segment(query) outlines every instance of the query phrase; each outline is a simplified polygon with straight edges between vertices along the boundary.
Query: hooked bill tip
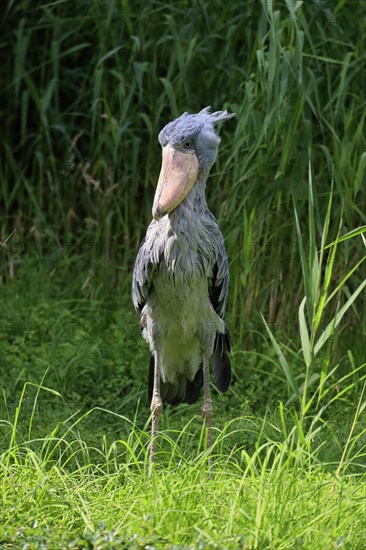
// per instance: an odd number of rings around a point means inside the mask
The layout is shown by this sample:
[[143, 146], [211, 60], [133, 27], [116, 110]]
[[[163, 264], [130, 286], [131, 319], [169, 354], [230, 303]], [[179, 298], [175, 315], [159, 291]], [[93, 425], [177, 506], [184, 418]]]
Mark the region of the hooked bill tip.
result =
[[158, 207], [154, 207], [152, 210], [152, 215], [154, 220], [159, 221], [164, 215], [164, 213], [160, 211]]

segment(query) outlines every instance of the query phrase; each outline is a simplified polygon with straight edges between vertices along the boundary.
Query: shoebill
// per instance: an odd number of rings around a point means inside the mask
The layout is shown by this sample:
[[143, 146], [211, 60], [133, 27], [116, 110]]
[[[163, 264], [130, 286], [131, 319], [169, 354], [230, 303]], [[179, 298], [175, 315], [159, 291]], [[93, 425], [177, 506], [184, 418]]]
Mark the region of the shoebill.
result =
[[216, 220], [208, 208], [205, 196], [206, 180], [217, 156], [220, 140], [215, 131], [216, 124], [236, 116], [225, 111], [211, 112], [209, 106], [196, 114], [184, 113], [161, 130], [158, 138], [162, 148], [162, 166], [156, 190], [152, 211], [153, 218], [139, 249], [133, 273], [132, 295], [135, 308], [140, 316], [142, 334], [149, 345], [151, 353], [149, 377], [149, 393], [152, 415], [150, 458], [153, 463], [155, 456], [155, 445], [159, 416], [164, 402], [174, 405], [183, 402], [191, 404], [197, 401], [203, 385], [203, 400], [202, 411], [207, 429], [207, 447], [212, 445], [211, 425], [213, 414], [209, 381], [209, 366], [211, 361], [215, 386], [224, 393], [229, 387], [231, 379], [231, 367], [228, 355], [230, 348], [229, 334], [224, 318], [229, 286], [228, 261], [223, 238]]

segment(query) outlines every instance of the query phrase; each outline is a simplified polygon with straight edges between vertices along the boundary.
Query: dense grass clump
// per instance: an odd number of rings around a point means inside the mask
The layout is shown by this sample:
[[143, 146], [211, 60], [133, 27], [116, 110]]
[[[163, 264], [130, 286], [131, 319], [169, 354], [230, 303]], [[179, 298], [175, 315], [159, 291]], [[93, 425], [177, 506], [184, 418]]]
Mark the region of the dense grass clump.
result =
[[[11, 548], [202, 548], [275, 549], [363, 548], [365, 543], [365, 453], [366, 318], [365, 295], [366, 164], [365, 9], [363, 0], [207, 2], [199, 0], [172, 3], [110, 0], [42, 1], [6, 2], [0, 52], [2, 81], [0, 162], [0, 367], [1, 381], [0, 422], [1, 544]], [[157, 136], [163, 125], [184, 111], [196, 112], [208, 105], [237, 113], [222, 129], [219, 157], [207, 183], [208, 201], [223, 230], [230, 262], [231, 288], [228, 316], [232, 337], [233, 386], [225, 396], [214, 394], [215, 440], [210, 465], [199, 405], [164, 408], [154, 469], [149, 466], [149, 405], [146, 398], [148, 356], [130, 300], [131, 271], [137, 247], [151, 218], [151, 205], [161, 162]]]

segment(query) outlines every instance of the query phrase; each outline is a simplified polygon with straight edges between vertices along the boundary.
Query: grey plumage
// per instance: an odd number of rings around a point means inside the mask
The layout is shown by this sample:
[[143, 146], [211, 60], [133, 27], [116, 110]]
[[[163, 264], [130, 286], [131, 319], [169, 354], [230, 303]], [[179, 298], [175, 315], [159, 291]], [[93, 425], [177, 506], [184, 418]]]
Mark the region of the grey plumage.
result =
[[[206, 359], [212, 358], [213, 370], [215, 383], [219, 390], [226, 391], [230, 385], [231, 371], [229, 356], [230, 346], [228, 330], [224, 319], [229, 287], [228, 261], [223, 238], [216, 220], [208, 208], [205, 196], [205, 185], [208, 174], [216, 158], [220, 140], [214, 130], [214, 125], [235, 115], [222, 111], [211, 113], [208, 106], [196, 115], [185, 113], [165, 126], [159, 135], [160, 145], [172, 156], [192, 167], [193, 176], [187, 176], [194, 182], [188, 193], [177, 205], [171, 200], [172, 206], [161, 212], [162, 193], [171, 193], [173, 176], [161, 175], [156, 196], [153, 211], [155, 217], [149, 226], [138, 253], [133, 274], [132, 294], [134, 306], [140, 317], [143, 336], [149, 345], [152, 355], [150, 368], [149, 397], [153, 395], [155, 366], [158, 361], [155, 383], [163, 401], [175, 404], [181, 402], [193, 403], [197, 400], [203, 383], [202, 367]], [[173, 161], [168, 159], [166, 164], [168, 172]], [[180, 167], [177, 173], [180, 179], [184, 170]]]

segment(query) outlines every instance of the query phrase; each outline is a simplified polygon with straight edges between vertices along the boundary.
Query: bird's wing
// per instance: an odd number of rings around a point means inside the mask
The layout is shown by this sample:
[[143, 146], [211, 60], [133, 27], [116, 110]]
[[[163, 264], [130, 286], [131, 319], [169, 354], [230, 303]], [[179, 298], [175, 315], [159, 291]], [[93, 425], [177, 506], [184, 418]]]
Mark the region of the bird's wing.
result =
[[142, 242], [139, 249], [136, 260], [133, 272], [132, 289], [132, 297], [134, 306], [137, 313], [141, 314], [143, 308], [146, 303], [148, 296], [150, 287], [151, 275], [153, 266], [151, 262], [149, 251], [146, 245], [146, 236]]
[[215, 310], [219, 317], [223, 318], [225, 313], [229, 290], [229, 274], [228, 261], [224, 241], [220, 233], [219, 246], [219, 252], [217, 260], [213, 267], [213, 270], [209, 292], [211, 302]]
[[[213, 267], [213, 273], [209, 290], [210, 299], [217, 314], [223, 319], [225, 312], [229, 290], [229, 275], [228, 260], [223, 239], [220, 233], [219, 246], [219, 252], [217, 260]], [[228, 355], [231, 347], [229, 330], [225, 324], [225, 333], [216, 333], [214, 348], [212, 358], [212, 365], [215, 383], [217, 388], [222, 392], [226, 392], [230, 385], [231, 381], [231, 363]]]

